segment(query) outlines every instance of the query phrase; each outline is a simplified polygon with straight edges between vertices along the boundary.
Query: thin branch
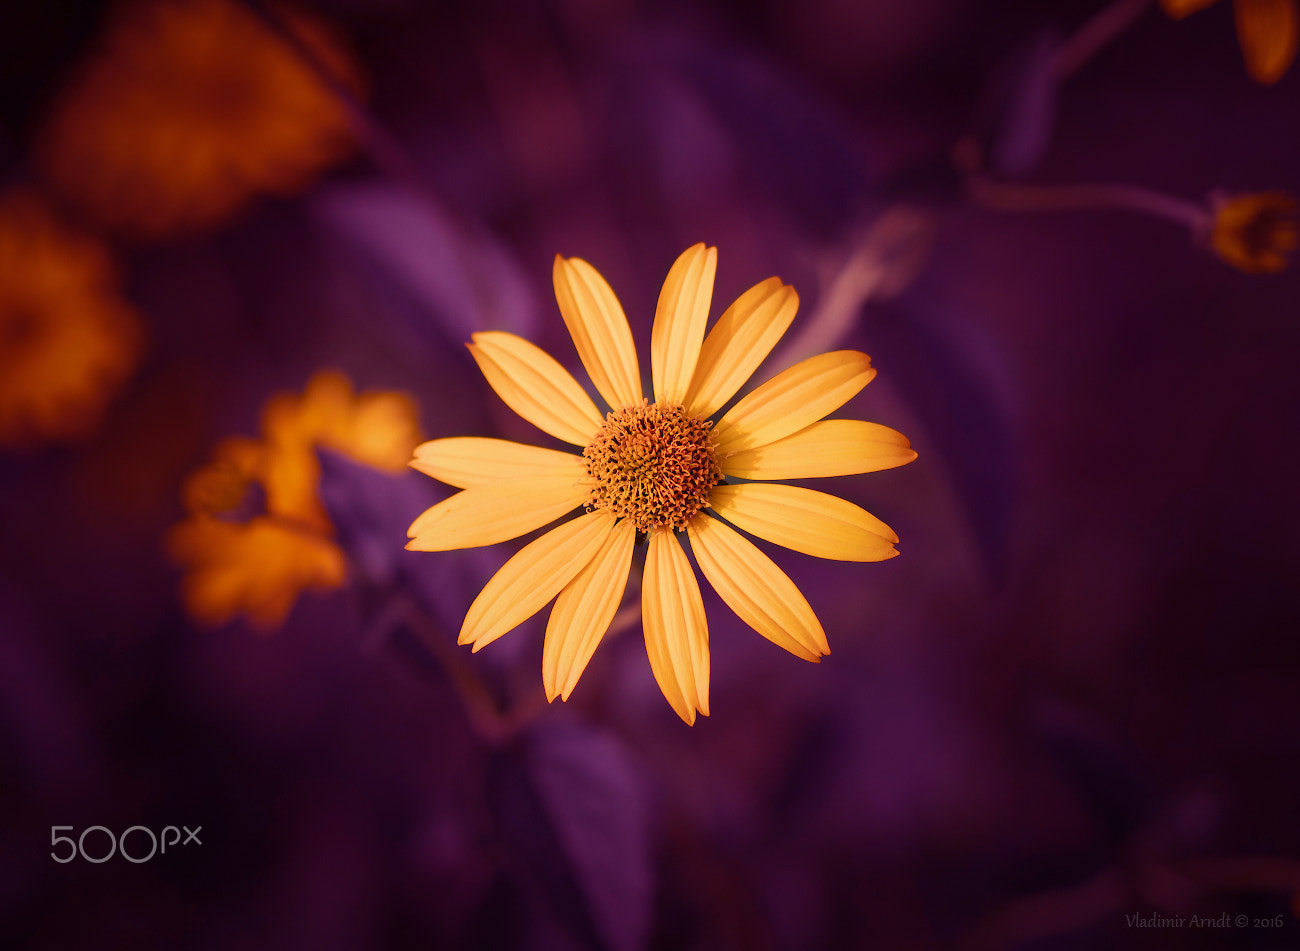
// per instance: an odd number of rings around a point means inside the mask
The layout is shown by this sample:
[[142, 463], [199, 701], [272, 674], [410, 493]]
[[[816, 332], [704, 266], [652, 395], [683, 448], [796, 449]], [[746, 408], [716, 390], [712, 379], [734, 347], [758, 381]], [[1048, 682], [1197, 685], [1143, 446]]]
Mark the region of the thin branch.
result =
[[398, 607], [392, 612], [392, 624], [405, 623], [429, 650], [445, 672], [465, 711], [475, 734], [489, 744], [500, 745], [516, 733], [520, 725], [514, 718], [502, 711], [484, 682], [467, 662], [462, 652], [436, 623], [405, 594], [397, 594]]
[[1053, 72], [1058, 80], [1064, 80], [1072, 75], [1131, 26], [1151, 4], [1151, 0], [1113, 0], [1075, 32], [1056, 52]]
[[898, 293], [916, 276], [928, 256], [934, 229], [933, 217], [913, 207], [897, 205], [887, 209], [865, 229], [851, 247], [848, 258], [826, 285], [816, 308], [798, 332], [771, 360], [771, 366], [785, 367], [811, 356], [834, 348], [855, 326], [864, 304], [874, 297], [886, 297]]
[[1031, 185], [1002, 182], [978, 175], [969, 177], [966, 184], [966, 196], [973, 204], [996, 211], [1021, 212], [1049, 212], [1091, 210], [1128, 210], [1167, 220], [1185, 226], [1195, 234], [1202, 234], [1210, 227], [1211, 217], [1209, 210], [1202, 204], [1136, 186], [1112, 184], [1055, 185]]

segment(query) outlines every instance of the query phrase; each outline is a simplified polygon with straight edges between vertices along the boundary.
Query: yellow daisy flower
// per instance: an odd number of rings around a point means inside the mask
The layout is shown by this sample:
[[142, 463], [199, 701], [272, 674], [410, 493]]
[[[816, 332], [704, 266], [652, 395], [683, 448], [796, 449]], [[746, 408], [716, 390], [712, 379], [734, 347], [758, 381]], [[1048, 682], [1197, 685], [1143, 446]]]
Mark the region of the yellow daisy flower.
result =
[[171, 528], [164, 543], [172, 559], [187, 571], [181, 583], [182, 600], [191, 616], [202, 623], [218, 625], [244, 613], [256, 628], [267, 630], [280, 626], [303, 590], [326, 591], [345, 584], [348, 562], [319, 497], [320, 470], [315, 451], [319, 445], [339, 452], [359, 462], [387, 472], [402, 472], [419, 437], [415, 403], [405, 394], [379, 391], [355, 395], [346, 375], [329, 369], [313, 375], [301, 396], [287, 392], [271, 397], [263, 411], [261, 440], [236, 435], [219, 442], [209, 463], [190, 475], [181, 491], [188, 518]]
[[[38, 138], [37, 163], [49, 186], [99, 225], [132, 236], [155, 238], [216, 225], [257, 193], [292, 194], [307, 186], [320, 171], [350, 154], [353, 140], [347, 106], [295, 49], [239, 0], [130, 0], [118, 4], [101, 42], [57, 99]], [[346, 86], [359, 88], [358, 68], [337, 38], [315, 17], [275, 5], [276, 13], [302, 44]]]
[[138, 314], [120, 295], [116, 271], [107, 247], [92, 237], [65, 229], [36, 195], [17, 189], [0, 197], [0, 447], [26, 448], [39, 443], [80, 439], [95, 431], [108, 404], [135, 369], [143, 347], [144, 333]]
[[[1266, 85], [1275, 83], [1287, 72], [1295, 58], [1300, 31], [1300, 8], [1295, 0], [1233, 0], [1234, 18], [1239, 42], [1248, 72], [1256, 81]], [[1212, 4], [1216, 0], [1160, 0], [1161, 6], [1170, 17], [1179, 19]]]
[[829, 651], [823, 628], [797, 586], [766, 555], [727, 524], [787, 548], [828, 559], [874, 562], [896, 556], [897, 536], [888, 526], [855, 504], [827, 494], [770, 480], [847, 475], [901, 466], [917, 457], [905, 436], [879, 423], [822, 419], [862, 390], [876, 373], [865, 353], [836, 351], [806, 359], [759, 386], [712, 422], [771, 351], [795, 317], [798, 294], [774, 276], [740, 295], [705, 336], [716, 270], [716, 249], [697, 244], [678, 257], [663, 284], [652, 328], [651, 357], [654, 403], [645, 398], [630, 326], [610, 286], [586, 260], [556, 257], [552, 273], [559, 307], [589, 377], [610, 410], [602, 412], [570, 373], [540, 348], [508, 332], [475, 333], [469, 348], [491, 387], [515, 412], [545, 432], [582, 449], [581, 455], [495, 439], [465, 437], [434, 440], [417, 447], [412, 467], [463, 490], [425, 512], [410, 526], [408, 550], [437, 551], [496, 544], [533, 531], [579, 507], [587, 509], [519, 550], [489, 581], [468, 609], [458, 640], [478, 651], [555, 600], [544, 637], [543, 678], [548, 698], [568, 698], [617, 610], [629, 576], [635, 539], [649, 539], [642, 588], [643, 630], [652, 671], [669, 704], [689, 724], [708, 711], [710, 656], [707, 626], [698, 584], [678, 535], [684, 530], [701, 571], [724, 601], [754, 630], [799, 657], [815, 662]]
[[1211, 247], [1220, 258], [1231, 266], [1248, 273], [1271, 273], [1283, 270], [1288, 264], [1287, 255], [1300, 248], [1300, 230], [1297, 226], [1298, 205], [1286, 192], [1276, 191], [1212, 198], [1213, 218], [1209, 238]]

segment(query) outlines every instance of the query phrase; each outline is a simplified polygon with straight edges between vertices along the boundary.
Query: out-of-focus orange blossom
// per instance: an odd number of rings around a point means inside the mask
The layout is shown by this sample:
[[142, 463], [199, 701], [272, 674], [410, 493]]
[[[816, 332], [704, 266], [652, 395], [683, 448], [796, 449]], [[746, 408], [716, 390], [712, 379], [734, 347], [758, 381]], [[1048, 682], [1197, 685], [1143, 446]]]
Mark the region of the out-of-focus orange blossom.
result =
[[169, 551], [188, 568], [181, 587], [182, 600], [193, 618], [203, 624], [218, 626], [242, 612], [256, 628], [267, 630], [280, 626], [303, 590], [328, 590], [342, 586], [348, 570], [345, 557], [338, 545], [325, 536], [260, 515], [241, 523], [206, 517], [196, 517], [176, 525], [169, 536]]
[[263, 409], [261, 439], [234, 435], [218, 442], [208, 463], [191, 474], [181, 489], [187, 517], [171, 529], [164, 543], [172, 559], [186, 570], [180, 589], [185, 609], [199, 622], [216, 626], [244, 614], [255, 627], [265, 630], [281, 625], [301, 591], [338, 589], [347, 579], [347, 562], [319, 496], [320, 469], [315, 450], [321, 446], [381, 470], [400, 474], [420, 439], [416, 405], [408, 395], [394, 392], [354, 393], [349, 379], [339, 371], [325, 370], [314, 375], [301, 394], [283, 393], [272, 396]]
[[317, 445], [337, 451], [377, 469], [394, 473], [404, 473], [414, 445], [419, 441], [416, 406], [409, 398], [396, 393], [370, 392], [354, 397], [349, 379], [336, 371], [324, 371], [314, 375], [301, 396], [285, 392], [270, 399], [263, 412], [263, 429], [267, 458], [261, 478], [267, 498], [267, 509], [314, 524], [328, 524], [316, 490], [320, 468], [313, 448]]
[[[127, 0], [116, 7], [98, 44], [56, 100], [38, 137], [36, 166], [51, 189], [97, 225], [132, 237], [157, 238], [218, 225], [256, 193], [293, 194], [310, 184], [322, 170], [349, 155], [354, 142], [346, 103], [289, 42], [238, 0]], [[340, 41], [317, 18], [277, 5], [276, 16], [322, 67], [353, 91], [361, 88], [360, 70]]]
[[142, 349], [143, 329], [137, 313], [119, 294], [116, 270], [107, 248], [93, 237], [66, 228], [37, 196], [22, 189], [0, 195], [0, 447], [19, 448], [83, 438], [95, 432], [109, 403], [135, 369]]
[[[1257, 82], [1267, 85], [1277, 82], [1289, 69], [1295, 58], [1300, 37], [1300, 7], [1295, 0], [1234, 0], [1233, 7], [1237, 35], [1247, 70]], [[1169, 16], [1179, 19], [1210, 5], [1217, 0], [1160, 0], [1161, 6]]]
[[1247, 273], [1273, 273], [1283, 270], [1288, 265], [1288, 255], [1300, 248], [1300, 230], [1297, 219], [1300, 208], [1292, 197], [1285, 192], [1275, 191], [1226, 196], [1213, 200], [1213, 219], [1210, 235], [1210, 245], [1217, 255], [1228, 264]]

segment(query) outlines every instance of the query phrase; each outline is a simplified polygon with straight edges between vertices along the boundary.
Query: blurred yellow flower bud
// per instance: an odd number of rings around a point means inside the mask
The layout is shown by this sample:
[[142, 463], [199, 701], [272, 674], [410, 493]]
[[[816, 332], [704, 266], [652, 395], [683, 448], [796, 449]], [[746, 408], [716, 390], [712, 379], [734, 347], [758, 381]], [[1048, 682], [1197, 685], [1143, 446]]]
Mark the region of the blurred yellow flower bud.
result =
[[1220, 258], [1233, 267], [1249, 273], [1270, 273], [1283, 270], [1288, 264], [1288, 253], [1300, 248], [1300, 231], [1297, 227], [1297, 202], [1285, 192], [1272, 192], [1232, 195], [1212, 199], [1213, 221], [1209, 238], [1211, 247]]
[[[155, 238], [217, 225], [257, 193], [292, 194], [304, 188], [325, 168], [347, 156], [353, 142], [347, 103], [289, 42], [238, 0], [131, 0], [118, 4], [96, 49], [71, 78], [56, 101], [38, 137], [37, 165], [48, 186], [99, 226], [134, 237]], [[339, 40], [314, 18], [276, 5], [275, 14], [293, 36], [340, 85], [359, 91], [359, 70]]]
[[[1238, 39], [1247, 70], [1253, 79], [1265, 85], [1274, 84], [1287, 72], [1295, 58], [1300, 37], [1300, 9], [1295, 0], [1234, 0], [1234, 17]], [[1212, 4], [1216, 0], [1160, 0], [1160, 5], [1171, 18], [1179, 19]]]
[[90, 435], [98, 425], [108, 404], [137, 366], [144, 333], [137, 314], [119, 294], [115, 269], [107, 248], [89, 235], [74, 232], [61, 225], [43, 202], [30, 192], [14, 191], [0, 197], [0, 447], [20, 448], [48, 442], [73, 440]]
[[262, 412], [262, 438], [235, 436], [219, 442], [209, 463], [192, 473], [181, 488], [188, 518], [171, 528], [164, 545], [172, 559], [187, 571], [180, 589], [186, 610], [200, 623], [221, 624], [242, 613], [258, 629], [278, 628], [302, 591], [336, 589], [346, 581], [347, 561], [319, 495], [320, 470], [316, 447], [330, 448], [364, 464], [389, 471], [403, 471], [420, 437], [415, 402], [405, 394], [384, 391], [355, 394], [349, 378], [335, 370], [322, 370], [313, 376], [301, 394], [279, 393], [268, 400]]

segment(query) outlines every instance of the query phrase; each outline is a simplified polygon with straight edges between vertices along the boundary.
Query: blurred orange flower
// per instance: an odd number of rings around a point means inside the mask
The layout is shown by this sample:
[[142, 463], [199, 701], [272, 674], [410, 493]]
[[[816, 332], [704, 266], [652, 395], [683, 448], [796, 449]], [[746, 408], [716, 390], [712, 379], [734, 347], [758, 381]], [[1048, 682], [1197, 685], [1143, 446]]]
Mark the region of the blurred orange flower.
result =
[[171, 555], [189, 569], [182, 581], [182, 599], [189, 613], [199, 622], [216, 626], [243, 612], [256, 628], [269, 629], [280, 626], [302, 590], [327, 590], [339, 587], [346, 581], [346, 558], [335, 542], [302, 526], [290, 525], [267, 516], [256, 516], [245, 522], [233, 522], [198, 515], [175, 526], [167, 539]]
[[267, 456], [261, 477], [269, 510], [316, 525], [329, 525], [318, 496], [319, 466], [314, 448], [320, 446], [337, 451], [361, 463], [396, 474], [404, 472], [413, 449], [420, 438], [415, 404], [409, 397], [393, 392], [369, 392], [354, 397], [350, 381], [342, 373], [327, 370], [315, 374], [300, 397], [287, 392], [273, 397], [264, 408], [262, 424]]
[[[101, 226], [135, 237], [160, 237], [219, 224], [255, 193], [292, 194], [307, 186], [321, 170], [347, 156], [353, 144], [346, 104], [288, 42], [237, 0], [128, 0], [119, 5], [98, 45], [56, 101], [37, 142], [37, 163], [52, 188]], [[346, 87], [360, 88], [359, 69], [337, 38], [313, 17], [276, 7], [278, 17], [314, 58]]]
[[71, 440], [87, 436], [98, 426], [107, 405], [136, 367], [142, 347], [143, 331], [137, 314], [119, 294], [115, 269], [107, 248], [92, 237], [65, 229], [35, 194], [16, 189], [0, 197], [0, 447], [21, 448], [44, 442]]
[[346, 582], [347, 562], [319, 496], [320, 469], [315, 450], [322, 446], [383, 471], [402, 472], [420, 436], [415, 403], [406, 394], [373, 391], [356, 396], [346, 375], [327, 369], [312, 377], [301, 395], [283, 392], [270, 398], [263, 410], [261, 439], [234, 436], [217, 443], [210, 462], [191, 474], [181, 490], [188, 517], [169, 531], [165, 544], [171, 558], [188, 571], [181, 584], [182, 599], [189, 613], [199, 622], [218, 625], [244, 613], [258, 629], [279, 627], [303, 590], [330, 590]]
[[[1274, 84], [1285, 74], [1295, 59], [1300, 31], [1300, 8], [1295, 0], [1234, 0], [1234, 16], [1238, 38], [1247, 69], [1252, 78], [1263, 84]], [[1212, 4], [1216, 0], [1160, 0], [1161, 6], [1170, 17], [1178, 19]]]
[[1213, 220], [1210, 236], [1210, 246], [1222, 260], [1240, 270], [1250, 273], [1274, 273], [1284, 269], [1288, 262], [1287, 255], [1300, 247], [1300, 229], [1297, 225], [1297, 215], [1300, 210], [1295, 200], [1285, 192], [1272, 192], [1235, 195], [1212, 199]]

